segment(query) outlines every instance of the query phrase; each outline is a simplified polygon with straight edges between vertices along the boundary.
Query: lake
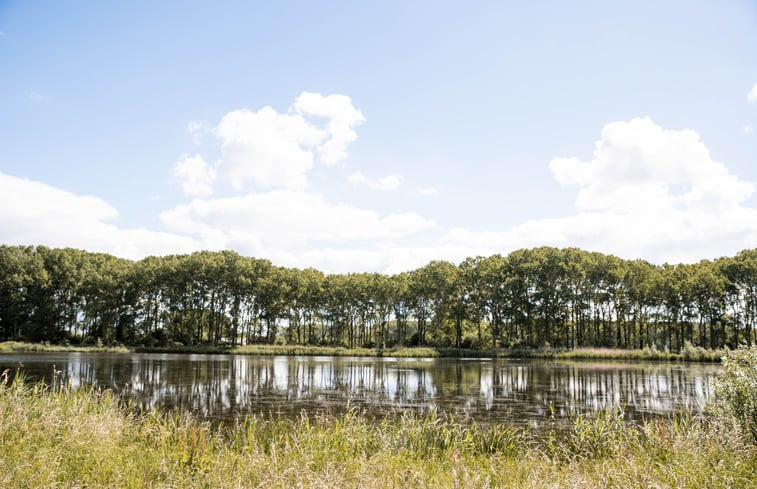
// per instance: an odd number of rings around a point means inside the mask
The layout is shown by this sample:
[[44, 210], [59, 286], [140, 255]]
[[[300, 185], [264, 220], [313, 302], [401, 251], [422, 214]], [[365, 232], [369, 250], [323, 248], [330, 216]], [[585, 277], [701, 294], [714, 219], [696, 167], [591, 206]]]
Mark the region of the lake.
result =
[[722, 369], [719, 365], [693, 364], [590, 362], [555, 362], [539, 360], [498, 359], [425, 359], [354, 357], [310, 357], [173, 354], [44, 353], [0, 354], [0, 372], [8, 368], [12, 376], [20, 365], [28, 380], [52, 382], [54, 367], [58, 372], [57, 381], [74, 386], [95, 385], [114, 390], [141, 408], [153, 407], [191, 412], [205, 420], [224, 420], [251, 413], [291, 416], [326, 412], [338, 414], [352, 407], [363, 410], [370, 416], [405, 410], [423, 412], [435, 409], [459, 418], [487, 422], [504, 422], [537, 428], [565, 419], [572, 414], [588, 414], [610, 407], [623, 407], [627, 420], [632, 421], [684, 411], [701, 412], [713, 392], [713, 380]]

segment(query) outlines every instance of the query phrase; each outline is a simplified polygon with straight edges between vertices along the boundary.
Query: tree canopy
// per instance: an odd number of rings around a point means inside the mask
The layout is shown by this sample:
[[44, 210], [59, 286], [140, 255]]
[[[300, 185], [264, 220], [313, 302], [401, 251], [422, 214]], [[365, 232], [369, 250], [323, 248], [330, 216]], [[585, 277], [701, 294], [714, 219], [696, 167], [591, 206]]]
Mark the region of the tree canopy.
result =
[[356, 347], [384, 347], [407, 345], [468, 348], [515, 347], [597, 347], [681, 349], [686, 342], [707, 348], [754, 344], [757, 315], [757, 249], [743, 251], [734, 256], [691, 264], [655, 264], [572, 248], [560, 249], [548, 247], [518, 250], [506, 255], [468, 258], [458, 265], [436, 260], [418, 269], [394, 275], [371, 273], [325, 274], [317, 270], [277, 267], [267, 260], [241, 256], [229, 251], [150, 257], [135, 262], [104, 254], [76, 250], [2, 245], [0, 249], [0, 340], [11, 340], [142, 345], [230, 345], [278, 342]]

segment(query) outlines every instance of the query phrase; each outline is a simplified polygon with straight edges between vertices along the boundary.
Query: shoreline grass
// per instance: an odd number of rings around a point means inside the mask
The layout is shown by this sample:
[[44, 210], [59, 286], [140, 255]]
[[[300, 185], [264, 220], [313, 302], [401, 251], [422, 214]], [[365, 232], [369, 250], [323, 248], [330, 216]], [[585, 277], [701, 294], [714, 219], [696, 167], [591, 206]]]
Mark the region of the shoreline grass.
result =
[[102, 352], [107, 353], [129, 353], [134, 352], [132, 348], [121, 346], [73, 345], [61, 345], [45, 343], [34, 343], [14, 341], [7, 341], [5, 342], [0, 342], [0, 353], [45, 352], [77, 352], [98, 353]]
[[436, 415], [396, 415], [378, 420], [364, 418], [357, 410], [340, 417], [325, 415], [292, 419], [249, 417], [216, 428], [187, 416], [153, 411], [137, 414], [112, 392], [89, 389], [56, 389], [19, 380], [7, 385], [0, 380], [0, 487], [396, 487], [745, 487], [757, 487], [757, 446], [729, 418], [680, 416], [633, 426], [624, 424], [621, 411], [607, 411], [592, 418], [577, 417], [568, 430], [550, 430], [538, 433], [505, 425], [478, 425]]
[[178, 353], [256, 355], [313, 356], [333, 356], [342, 357], [349, 356], [415, 358], [521, 358], [567, 360], [611, 360], [634, 361], [689, 362], [705, 362], [718, 363], [729, 350], [713, 350], [687, 345], [679, 354], [647, 347], [641, 349], [582, 348], [572, 350], [554, 349], [490, 349], [480, 350], [449, 348], [419, 347], [369, 348], [352, 348], [325, 346], [295, 345], [277, 345], [257, 344], [233, 347], [227, 346], [198, 345], [160, 346], [153, 347], [133, 346], [58, 345], [9, 341], [0, 343], [0, 353], [25, 352], [86, 352], [131, 353]]

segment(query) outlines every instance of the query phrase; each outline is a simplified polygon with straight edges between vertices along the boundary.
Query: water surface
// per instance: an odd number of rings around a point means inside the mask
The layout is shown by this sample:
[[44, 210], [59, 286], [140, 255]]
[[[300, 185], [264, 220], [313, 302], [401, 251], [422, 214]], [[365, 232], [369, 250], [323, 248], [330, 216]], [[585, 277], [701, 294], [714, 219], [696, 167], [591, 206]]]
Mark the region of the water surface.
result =
[[406, 410], [422, 412], [434, 409], [464, 419], [541, 427], [579, 413], [589, 414], [610, 407], [622, 407], [629, 421], [684, 411], [701, 412], [712, 393], [712, 381], [720, 370], [720, 365], [692, 364], [590, 362], [554, 362], [539, 360], [493, 359], [411, 359], [356, 357], [305, 357], [177, 354], [46, 353], [0, 354], [0, 371], [10, 369], [12, 375], [20, 365], [28, 379], [53, 382], [53, 368], [57, 370], [56, 381], [74, 386], [95, 385], [111, 389], [132, 400], [141, 408], [155, 407], [171, 410], [183, 410], [211, 420], [231, 419], [239, 415], [254, 413], [293, 416], [326, 412], [337, 414], [355, 406], [372, 416]]

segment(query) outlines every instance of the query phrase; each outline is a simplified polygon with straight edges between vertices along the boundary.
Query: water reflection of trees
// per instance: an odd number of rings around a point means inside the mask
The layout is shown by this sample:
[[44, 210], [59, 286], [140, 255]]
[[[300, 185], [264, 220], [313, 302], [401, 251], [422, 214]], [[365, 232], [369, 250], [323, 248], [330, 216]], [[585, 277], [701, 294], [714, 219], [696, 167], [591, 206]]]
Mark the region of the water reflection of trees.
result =
[[[112, 356], [102, 355], [78, 355], [59, 360], [60, 377], [74, 386], [95, 384], [116, 390], [142, 406], [187, 410], [206, 417], [225, 418], [247, 413], [268, 413], [297, 414], [304, 410], [310, 412], [341, 412], [349, 406], [379, 412], [407, 409], [425, 410], [437, 407], [442, 410], [480, 419], [537, 423], [552, 416], [564, 417], [571, 413], [595, 411], [610, 407], [624, 407], [629, 418], [687, 410], [699, 412], [711, 394], [711, 380], [717, 371], [716, 367], [700, 365], [602, 365], [582, 363], [570, 364], [484, 360], [467, 361], [451, 360], [432, 361], [311, 357], [272, 357], [157, 355]], [[40, 372], [51, 372], [51, 366], [38, 365]]]
[[711, 393], [711, 383], [715, 370], [704, 366], [652, 365], [631, 365], [595, 367], [586, 364], [518, 365], [501, 365], [493, 364], [483, 368], [486, 372], [480, 384], [480, 398], [485, 410], [497, 412], [504, 410], [514, 413], [520, 411], [524, 417], [530, 419], [548, 416], [564, 417], [572, 413], [588, 413], [621, 406], [629, 419], [638, 419], [648, 415], [656, 415], [676, 412], [681, 410], [698, 412], [702, 410]]

